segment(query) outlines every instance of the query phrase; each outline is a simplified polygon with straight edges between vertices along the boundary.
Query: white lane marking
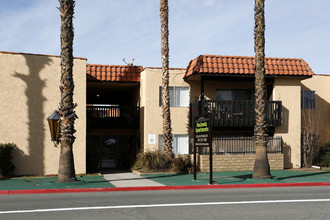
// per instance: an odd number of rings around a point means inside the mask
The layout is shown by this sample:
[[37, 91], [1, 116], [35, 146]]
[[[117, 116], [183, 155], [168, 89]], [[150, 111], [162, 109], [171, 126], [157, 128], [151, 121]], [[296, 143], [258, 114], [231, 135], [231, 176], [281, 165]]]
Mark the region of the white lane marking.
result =
[[246, 201], [224, 202], [215, 202], [193, 203], [187, 203], [165, 204], [158, 204], [136, 205], [131, 205], [109, 206], [87, 207], [60, 208], [48, 209], [21, 210], [7, 211], [0, 211], [0, 214], [27, 213], [48, 212], [50, 212], [71, 211], [88, 210], [92, 210], [113, 209], [117, 209], [140, 208], [145, 208], [166, 207], [170, 207], [193, 206], [197, 206], [220, 205], [224, 205], [247, 204], [253, 204], [286, 203], [291, 203], [314, 202], [330, 202], [330, 199], [303, 199], [301, 200], [277, 200], [255, 201]]

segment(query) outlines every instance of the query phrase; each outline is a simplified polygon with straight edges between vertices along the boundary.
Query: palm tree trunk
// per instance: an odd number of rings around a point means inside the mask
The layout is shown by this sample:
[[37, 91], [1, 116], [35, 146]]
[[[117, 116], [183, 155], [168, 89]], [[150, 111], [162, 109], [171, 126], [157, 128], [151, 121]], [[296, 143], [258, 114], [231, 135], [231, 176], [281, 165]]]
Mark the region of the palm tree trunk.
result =
[[162, 105], [163, 125], [163, 129], [164, 151], [169, 154], [172, 154], [172, 133], [170, 113], [169, 90], [169, 42], [168, 38], [169, 34], [168, 27], [168, 0], [160, 0], [160, 7], [161, 29], [161, 45], [162, 67]]
[[256, 143], [256, 155], [254, 167], [253, 178], [256, 179], [263, 179], [271, 177], [270, 173], [270, 169], [267, 154], [267, 147], [266, 118], [266, 114], [265, 107], [266, 109], [265, 86], [265, 65], [264, 61], [265, 55], [265, 38], [264, 34], [265, 30], [264, 5], [264, 0], [255, 0], [255, 23], [254, 36], [255, 48], [254, 46], [255, 54], [255, 118], [255, 125], [254, 132]]
[[61, 124], [60, 129], [60, 156], [59, 161], [58, 182], [69, 182], [76, 181], [73, 154], [73, 143], [75, 139], [73, 134], [75, 133], [74, 126], [74, 122], [77, 117], [74, 110], [76, 106], [73, 102], [73, 92], [74, 88], [73, 77], [73, 40], [74, 36], [73, 25], [73, 19], [75, 0], [59, 0], [60, 4], [61, 20], [61, 87], [60, 85], [61, 96], [60, 109], [59, 107]]

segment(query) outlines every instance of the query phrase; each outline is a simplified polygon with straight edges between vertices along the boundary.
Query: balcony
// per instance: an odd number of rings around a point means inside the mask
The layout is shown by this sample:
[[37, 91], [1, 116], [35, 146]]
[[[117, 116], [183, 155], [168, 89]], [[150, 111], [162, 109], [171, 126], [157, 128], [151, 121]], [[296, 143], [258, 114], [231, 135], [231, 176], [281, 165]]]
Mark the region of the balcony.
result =
[[139, 129], [140, 113], [140, 107], [124, 107], [120, 106], [102, 105], [88, 105], [86, 109], [87, 109], [87, 128], [90, 129], [132, 129], [137, 130]]
[[[213, 153], [215, 155], [222, 155], [243, 154], [255, 154], [256, 150], [255, 138], [253, 137], [215, 137], [212, 139]], [[272, 154], [279, 154], [283, 153], [282, 141], [282, 137], [267, 137], [267, 153]], [[199, 147], [199, 153], [202, 155], [209, 155], [209, 148], [207, 147]]]
[[[190, 104], [190, 125], [192, 126], [195, 118], [210, 113], [212, 118], [213, 128], [227, 127], [252, 127], [255, 125], [254, 108], [254, 100], [229, 100], [231, 101], [223, 100], [203, 100]], [[266, 101], [266, 122], [268, 127], [273, 127], [281, 125], [282, 118], [281, 117], [282, 109], [282, 105], [281, 101]]]

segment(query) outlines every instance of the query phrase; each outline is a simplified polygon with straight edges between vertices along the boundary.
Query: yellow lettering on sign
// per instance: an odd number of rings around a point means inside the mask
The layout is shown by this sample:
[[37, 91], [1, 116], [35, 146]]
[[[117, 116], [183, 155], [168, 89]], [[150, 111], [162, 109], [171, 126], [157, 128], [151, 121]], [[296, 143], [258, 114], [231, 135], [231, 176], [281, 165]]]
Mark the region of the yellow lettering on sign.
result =
[[209, 130], [209, 128], [208, 127], [205, 127], [201, 128], [196, 128], [195, 130], [196, 134], [200, 133], [201, 132], [208, 132]]
[[208, 127], [207, 122], [200, 122], [199, 124], [198, 122], [196, 127], [207, 127], [207, 125]]

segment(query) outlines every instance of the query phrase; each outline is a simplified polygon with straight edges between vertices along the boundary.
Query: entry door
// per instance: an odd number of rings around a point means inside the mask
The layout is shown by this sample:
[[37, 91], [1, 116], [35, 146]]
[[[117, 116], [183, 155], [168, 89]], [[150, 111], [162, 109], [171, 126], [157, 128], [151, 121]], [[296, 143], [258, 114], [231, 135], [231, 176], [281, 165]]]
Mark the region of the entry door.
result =
[[111, 137], [110, 136], [106, 137], [101, 137], [101, 152], [102, 158], [101, 163], [102, 169], [117, 168], [118, 166], [118, 151], [119, 139], [115, 137]]

